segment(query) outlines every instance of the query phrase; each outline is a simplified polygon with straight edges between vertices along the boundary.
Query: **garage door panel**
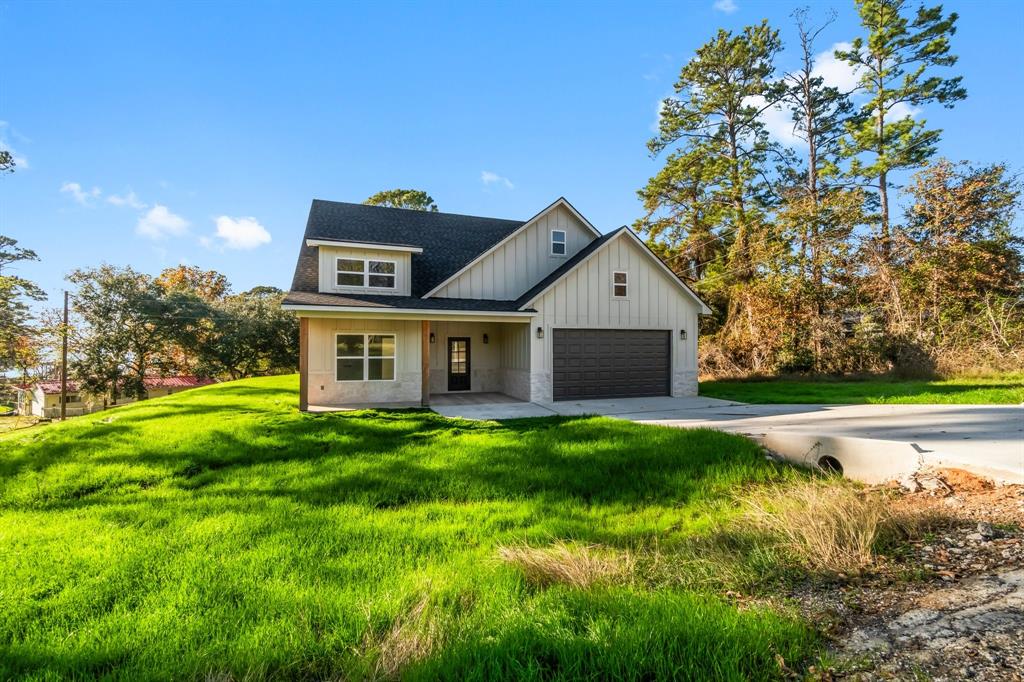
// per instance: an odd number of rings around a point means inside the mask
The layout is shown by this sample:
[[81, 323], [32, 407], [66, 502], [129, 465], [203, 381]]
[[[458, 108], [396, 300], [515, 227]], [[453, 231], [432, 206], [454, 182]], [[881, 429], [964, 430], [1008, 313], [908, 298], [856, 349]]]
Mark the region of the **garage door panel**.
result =
[[670, 333], [663, 330], [612, 330], [554, 329], [553, 334], [553, 398], [557, 400], [668, 395], [670, 391]]

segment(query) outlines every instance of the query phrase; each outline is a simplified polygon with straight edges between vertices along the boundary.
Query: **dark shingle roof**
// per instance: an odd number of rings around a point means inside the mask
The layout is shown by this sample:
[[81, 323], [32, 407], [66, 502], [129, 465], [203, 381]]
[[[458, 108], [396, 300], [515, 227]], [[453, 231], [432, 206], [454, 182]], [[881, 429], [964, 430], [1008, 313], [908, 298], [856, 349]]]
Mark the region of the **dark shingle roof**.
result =
[[425, 299], [413, 296], [342, 294], [335, 294], [292, 291], [283, 300], [284, 305], [337, 306], [359, 307], [383, 309], [403, 309], [448, 310], [479, 312], [517, 312], [521, 305], [514, 301], [443, 298], [433, 298]]
[[423, 254], [412, 254], [412, 295], [418, 298], [466, 265], [476, 257], [523, 225], [523, 221], [508, 220], [373, 206], [315, 199], [312, 203], [291, 289], [295, 292], [316, 292], [318, 288], [316, 247], [306, 247], [306, 239], [336, 240], [423, 247]]
[[628, 228], [623, 226], [592, 241], [526, 292], [515, 301], [516, 306], [520, 307], [528, 303], [545, 289], [563, 276], [585, 258], [605, 244], [612, 238]]

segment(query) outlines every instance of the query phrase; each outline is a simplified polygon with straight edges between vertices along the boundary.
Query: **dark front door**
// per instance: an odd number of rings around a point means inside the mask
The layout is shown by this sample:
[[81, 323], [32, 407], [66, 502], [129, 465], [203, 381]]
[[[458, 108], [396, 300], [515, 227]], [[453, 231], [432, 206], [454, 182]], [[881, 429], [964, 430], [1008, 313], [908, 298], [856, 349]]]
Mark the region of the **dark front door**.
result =
[[467, 391], [471, 389], [470, 374], [471, 370], [470, 347], [470, 337], [449, 337], [448, 342], [448, 391]]
[[662, 330], [627, 330], [555, 329], [553, 333], [553, 400], [661, 396], [670, 394], [670, 332]]

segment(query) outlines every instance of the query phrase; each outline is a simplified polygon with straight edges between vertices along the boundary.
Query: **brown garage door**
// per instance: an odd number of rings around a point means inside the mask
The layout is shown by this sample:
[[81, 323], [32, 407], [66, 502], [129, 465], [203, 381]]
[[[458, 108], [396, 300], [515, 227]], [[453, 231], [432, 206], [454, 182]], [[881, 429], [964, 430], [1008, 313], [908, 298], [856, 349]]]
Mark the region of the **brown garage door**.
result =
[[661, 330], [620, 330], [554, 329], [553, 334], [553, 400], [657, 396], [670, 394], [670, 367], [669, 332]]

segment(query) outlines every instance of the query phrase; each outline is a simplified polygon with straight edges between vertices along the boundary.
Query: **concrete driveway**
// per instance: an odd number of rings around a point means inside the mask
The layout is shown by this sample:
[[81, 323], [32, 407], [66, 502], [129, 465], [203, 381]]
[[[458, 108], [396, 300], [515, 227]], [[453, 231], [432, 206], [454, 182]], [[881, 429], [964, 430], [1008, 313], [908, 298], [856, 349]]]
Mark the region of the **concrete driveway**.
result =
[[902, 477], [923, 465], [961, 467], [1006, 483], [1024, 483], [1024, 406], [954, 405], [751, 405], [701, 397], [685, 398], [662, 397], [535, 403], [518, 402], [487, 405], [456, 405], [435, 407], [442, 414], [473, 419], [502, 419], [524, 417], [594, 414], [682, 428], [709, 427], [750, 436], [788, 458], [808, 463], [821, 462], [823, 457], [835, 457], [849, 476], [872, 482]]

